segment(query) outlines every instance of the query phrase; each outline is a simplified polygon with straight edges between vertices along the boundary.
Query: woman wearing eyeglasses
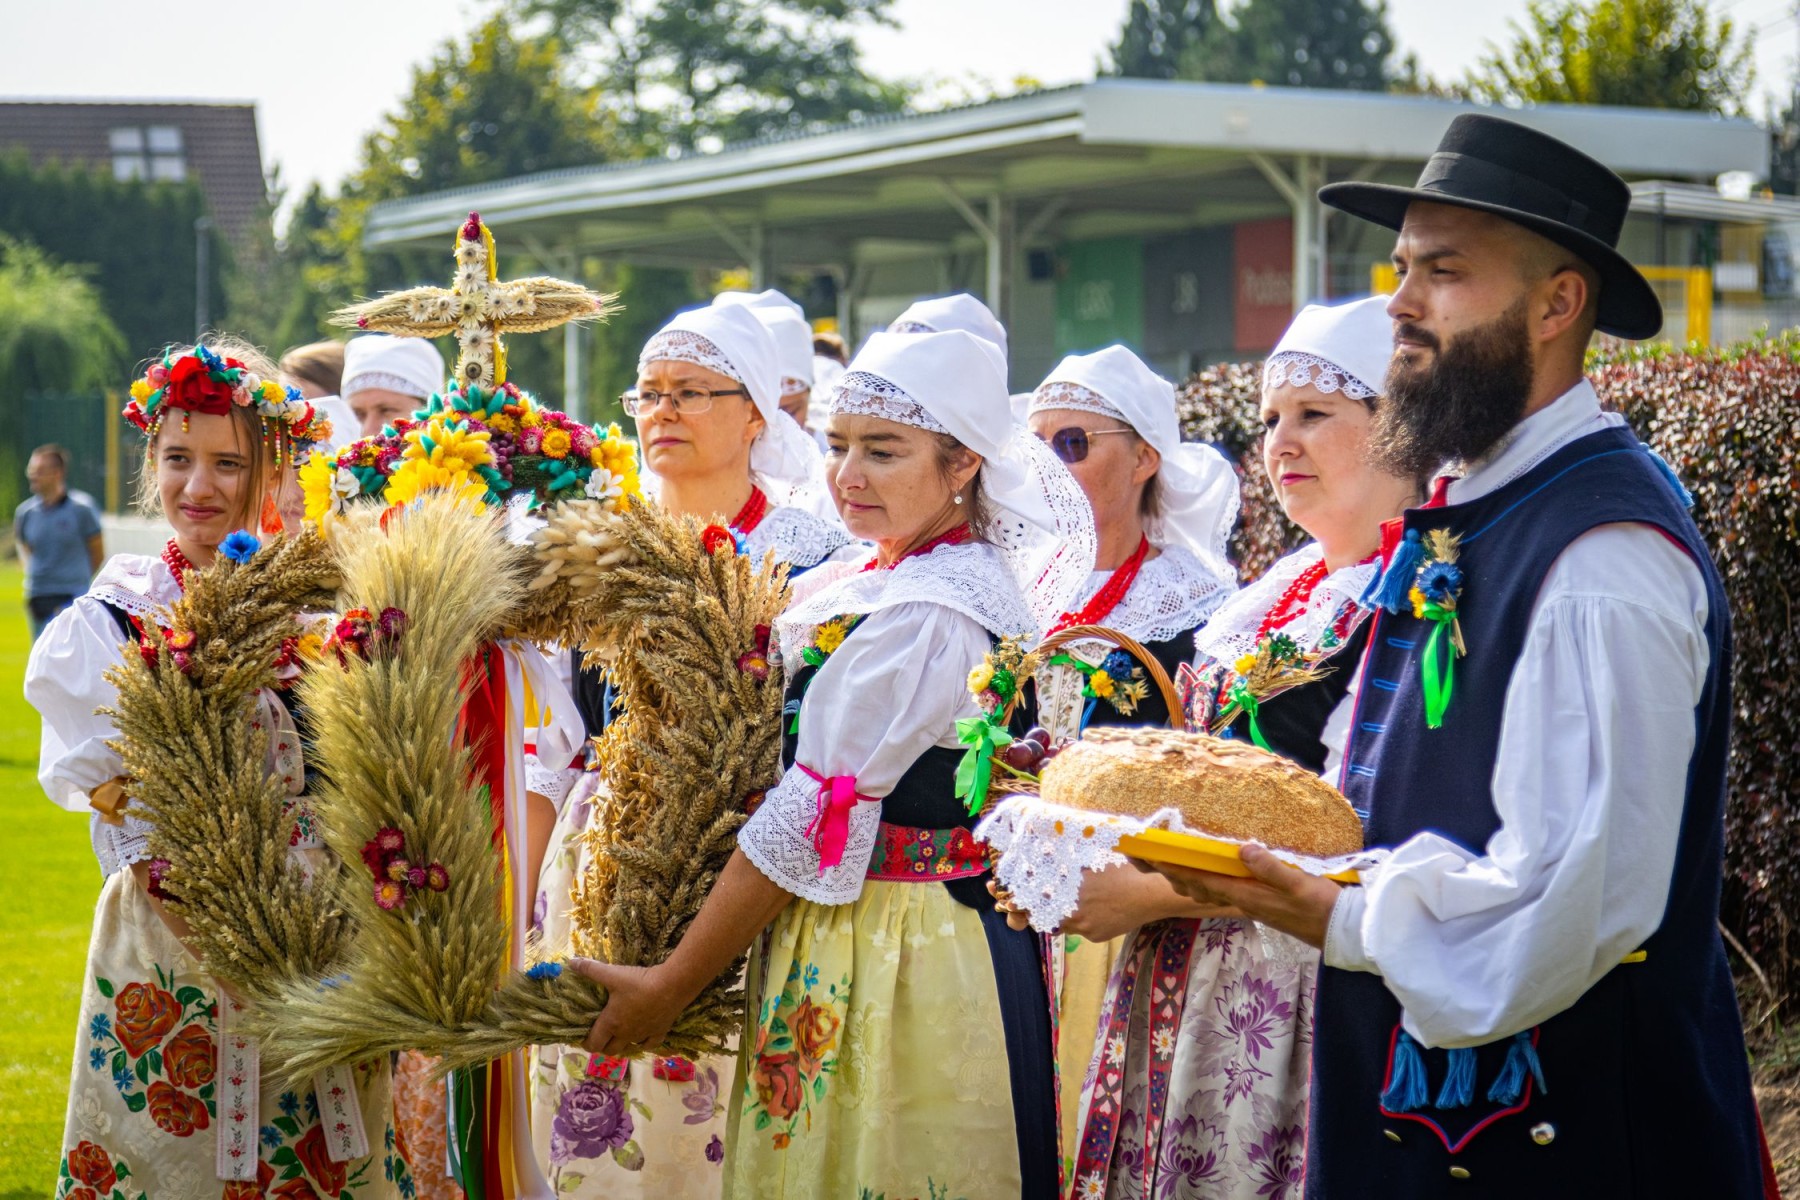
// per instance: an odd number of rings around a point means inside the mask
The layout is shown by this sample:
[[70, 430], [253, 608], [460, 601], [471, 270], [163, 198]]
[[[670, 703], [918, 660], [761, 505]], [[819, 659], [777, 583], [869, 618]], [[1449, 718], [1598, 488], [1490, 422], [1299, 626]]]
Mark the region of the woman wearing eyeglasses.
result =
[[[1293, 939], [1220, 910], [1201, 910], [1163, 886], [1163, 878], [1121, 866], [1084, 879], [1080, 909], [1066, 928], [1115, 932], [1139, 925], [1113, 971], [1081, 1096], [1072, 1185], [1080, 1197], [1203, 1196], [1239, 1200], [1299, 1195], [1303, 1164], [1313, 998], [1319, 953]], [[1198, 676], [1188, 706], [1189, 725], [1252, 740], [1335, 782], [1367, 626], [1358, 600], [1369, 581], [1383, 523], [1419, 499], [1419, 482], [1387, 475], [1366, 463], [1364, 448], [1394, 342], [1384, 296], [1335, 307], [1310, 306], [1297, 317], [1263, 367], [1263, 461], [1284, 512], [1316, 539], [1224, 602], [1195, 637]], [[1242, 705], [1236, 663], [1279, 638], [1318, 656], [1323, 678], [1255, 696], [1254, 720]]]
[[[864, 549], [840, 526], [801, 507], [809, 490], [821, 487], [822, 457], [810, 436], [780, 409], [781, 376], [775, 344], [751, 308], [733, 303], [680, 312], [644, 345], [636, 384], [621, 400], [636, 423], [648, 490], [658, 504], [673, 512], [727, 525], [755, 561], [770, 553], [796, 575], [835, 557], [860, 556]], [[734, 1063], [730, 1057], [626, 1061], [562, 1046], [540, 1049], [534, 1076], [534, 1137], [559, 1198], [653, 1196], [660, 1200], [720, 1195], [724, 1138]], [[580, 873], [582, 836], [597, 803], [596, 773], [581, 773], [567, 793], [540, 877], [539, 912], [547, 945], [566, 944], [571, 892]], [[591, 737], [605, 728], [612, 706], [601, 670], [582, 670], [578, 653], [573, 664], [576, 697]]]
[[[1171, 677], [1192, 658], [1194, 631], [1236, 588], [1236, 574], [1226, 558], [1226, 543], [1238, 512], [1238, 481], [1231, 463], [1209, 446], [1180, 441], [1173, 386], [1121, 345], [1065, 358], [1032, 393], [1027, 409], [1028, 425], [1072, 471], [1092, 504], [1098, 536], [1097, 566], [1074, 610], [1061, 614], [1045, 633], [1080, 624], [1110, 627], [1144, 644]], [[1077, 1107], [1111, 966], [1144, 900], [1190, 908], [1157, 880], [1128, 871], [1092, 877], [1087, 909], [1053, 945], [1052, 961], [1060, 1010], [1059, 1048], [1064, 1154], [1072, 1154]], [[1035, 721], [1061, 742], [1091, 725], [1167, 726], [1167, 704], [1132, 658], [1100, 642], [1076, 642], [1034, 678], [1024, 723]]]

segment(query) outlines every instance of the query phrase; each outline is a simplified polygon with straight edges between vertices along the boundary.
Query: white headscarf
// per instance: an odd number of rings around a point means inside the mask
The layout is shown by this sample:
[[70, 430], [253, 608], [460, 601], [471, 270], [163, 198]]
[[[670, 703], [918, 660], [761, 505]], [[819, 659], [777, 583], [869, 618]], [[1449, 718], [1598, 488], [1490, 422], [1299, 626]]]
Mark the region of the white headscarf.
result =
[[[742, 384], [765, 421], [765, 427], [751, 446], [751, 470], [765, 481], [791, 493], [813, 490], [822, 473], [822, 457], [814, 440], [780, 408], [780, 376], [775, 343], [751, 308], [736, 303], [691, 309], [677, 314], [645, 344], [639, 360], [640, 373], [653, 361], [681, 361], [716, 371]], [[770, 496], [776, 504], [787, 503], [789, 496]]]
[[345, 364], [338, 393], [345, 401], [364, 389], [388, 390], [423, 400], [442, 392], [446, 385], [446, 367], [442, 356], [434, 345], [426, 339], [378, 334], [366, 334], [349, 339], [345, 347]]
[[976, 531], [999, 547], [1041, 628], [1070, 606], [1093, 570], [1096, 542], [1091, 506], [1071, 474], [1046, 446], [1010, 417], [1002, 356], [995, 344], [960, 330], [936, 333], [876, 333], [867, 341], [831, 394], [831, 413], [868, 415], [949, 435], [982, 458], [981, 489], [993, 513], [993, 528]]
[[782, 378], [782, 394], [809, 389], [814, 381], [814, 369], [811, 325], [806, 321], [802, 307], [779, 291], [770, 289], [759, 293], [728, 291], [718, 294], [712, 302], [716, 306], [737, 304], [747, 308], [764, 324], [775, 343], [778, 367]]
[[1337, 305], [1307, 305], [1295, 317], [1264, 364], [1263, 388], [1312, 385], [1326, 394], [1341, 391], [1352, 399], [1367, 400], [1384, 393], [1387, 371], [1394, 352], [1392, 321], [1387, 312], [1388, 296], [1373, 296]]
[[1174, 543], [1192, 551], [1204, 566], [1225, 580], [1237, 578], [1227, 556], [1227, 543], [1239, 510], [1239, 483], [1234, 467], [1212, 446], [1182, 441], [1176, 411], [1174, 385], [1154, 372], [1130, 350], [1117, 344], [1091, 354], [1067, 356], [1034, 391], [1027, 414], [1053, 409], [1071, 409], [1099, 414], [1128, 425], [1159, 453], [1163, 511], [1158, 521], [1146, 532], [1158, 546]]
[[968, 293], [958, 293], [952, 295], [919, 300], [903, 311], [887, 329], [892, 333], [944, 332], [962, 330], [991, 343], [999, 349], [1003, 363], [1002, 378], [1006, 375], [1004, 365], [1008, 350], [1007, 336], [1004, 327], [986, 305]]

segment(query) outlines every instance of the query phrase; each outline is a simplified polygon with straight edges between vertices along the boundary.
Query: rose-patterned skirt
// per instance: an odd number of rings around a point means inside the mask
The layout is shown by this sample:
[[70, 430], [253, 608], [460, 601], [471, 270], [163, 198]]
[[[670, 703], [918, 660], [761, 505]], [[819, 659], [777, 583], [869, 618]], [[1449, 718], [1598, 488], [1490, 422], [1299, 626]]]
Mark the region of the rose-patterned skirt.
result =
[[1138, 930], [1112, 970], [1099, 1034], [1083, 1084], [1072, 1197], [1165, 1200], [1297, 1200], [1301, 1196], [1317, 950], [1246, 920], [1164, 920]]
[[[954, 900], [943, 884], [869, 881], [855, 903], [831, 907], [796, 900], [784, 910], [750, 960], [747, 1006], [755, 1021], [740, 1049], [726, 1160], [726, 1195], [734, 1200], [829, 1197], [940, 1197], [946, 1200], [1014, 1200], [1021, 1195], [1020, 1158], [996, 970], [980, 914]], [[1041, 980], [1034, 1003], [1046, 1004]]]
[[332, 1160], [317, 1098], [310, 1089], [297, 1092], [265, 1082], [259, 1093], [256, 1125], [248, 1135], [258, 1157], [255, 1179], [226, 1183], [217, 1178], [222, 1075], [218, 1043], [219, 996], [215, 985], [163, 923], [128, 868], [110, 875], [100, 894], [88, 955], [59, 1172], [53, 1195], [61, 1200], [182, 1200], [218, 1197], [222, 1200], [314, 1200], [319, 1197], [409, 1198], [414, 1194], [410, 1173], [392, 1124], [387, 1064], [357, 1067], [354, 1076], [370, 1153], [357, 1161]]
[[[728, 1055], [700, 1061], [610, 1059], [567, 1046], [536, 1047], [531, 1074], [533, 1143], [540, 1162], [558, 1197], [613, 1200], [648, 1197], [658, 1200], [717, 1200], [722, 1189], [726, 1104], [735, 1060]], [[597, 803], [603, 803], [596, 772], [586, 772], [565, 800], [552, 835], [541, 874], [536, 916], [546, 949], [558, 954], [570, 944], [570, 905], [581, 866], [581, 837]]]

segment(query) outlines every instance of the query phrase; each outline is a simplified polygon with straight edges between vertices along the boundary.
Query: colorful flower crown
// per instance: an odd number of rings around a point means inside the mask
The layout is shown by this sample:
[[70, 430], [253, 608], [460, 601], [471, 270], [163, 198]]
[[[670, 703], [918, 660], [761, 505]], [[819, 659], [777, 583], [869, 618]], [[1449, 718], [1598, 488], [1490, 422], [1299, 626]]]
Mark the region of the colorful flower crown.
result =
[[615, 512], [642, 495], [635, 448], [614, 424], [604, 429], [583, 425], [563, 413], [543, 408], [531, 397], [508, 382], [489, 392], [473, 385], [433, 397], [422, 410], [346, 447], [335, 458], [315, 453], [300, 470], [309, 522], [342, 512], [353, 500], [374, 499], [391, 506], [405, 504], [431, 488], [445, 488], [489, 506], [502, 506], [515, 496], [530, 495], [533, 508], [567, 498], [595, 498]]
[[236, 359], [222, 357], [203, 345], [177, 357], [170, 348], [159, 361], [151, 364], [144, 377], [133, 382], [122, 416], [148, 436], [153, 438], [169, 410], [224, 416], [234, 406], [253, 407], [263, 422], [283, 427], [291, 442], [317, 443], [331, 438], [331, 423], [295, 390], [261, 378]]

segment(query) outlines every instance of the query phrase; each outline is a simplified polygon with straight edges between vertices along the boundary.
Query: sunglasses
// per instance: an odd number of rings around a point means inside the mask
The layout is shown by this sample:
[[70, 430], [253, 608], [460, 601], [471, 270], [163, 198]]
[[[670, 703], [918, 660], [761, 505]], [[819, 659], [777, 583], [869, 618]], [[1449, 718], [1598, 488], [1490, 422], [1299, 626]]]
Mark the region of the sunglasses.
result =
[[1059, 459], [1068, 464], [1080, 463], [1085, 460], [1089, 452], [1091, 438], [1112, 434], [1128, 434], [1136, 432], [1128, 428], [1121, 428], [1090, 431], [1077, 427], [1066, 427], [1057, 430], [1045, 440]]

